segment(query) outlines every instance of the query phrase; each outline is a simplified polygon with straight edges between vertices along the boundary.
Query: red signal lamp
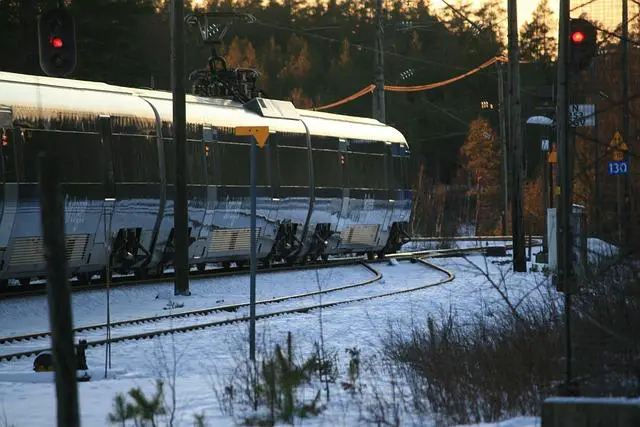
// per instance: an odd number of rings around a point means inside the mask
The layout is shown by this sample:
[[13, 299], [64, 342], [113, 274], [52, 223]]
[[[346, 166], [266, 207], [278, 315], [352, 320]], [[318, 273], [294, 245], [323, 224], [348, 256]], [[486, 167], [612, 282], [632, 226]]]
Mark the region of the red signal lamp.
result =
[[64, 45], [63, 40], [59, 37], [52, 37], [51, 42], [52, 46], [57, 49], [59, 49], [63, 47]]
[[579, 31], [576, 31], [571, 34], [571, 40], [575, 43], [582, 43], [585, 39], [585, 35], [583, 32]]

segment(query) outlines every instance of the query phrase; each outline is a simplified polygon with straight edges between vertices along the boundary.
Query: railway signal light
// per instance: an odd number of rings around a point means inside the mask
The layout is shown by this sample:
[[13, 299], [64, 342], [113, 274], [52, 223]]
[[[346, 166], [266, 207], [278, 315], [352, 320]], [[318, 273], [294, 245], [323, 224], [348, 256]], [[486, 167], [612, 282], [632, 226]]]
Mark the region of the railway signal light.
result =
[[589, 64], [597, 52], [597, 32], [595, 26], [585, 19], [571, 19], [569, 31], [570, 38], [569, 49], [569, 71], [577, 73], [585, 69]]
[[75, 69], [77, 57], [76, 41], [75, 36], [75, 24], [71, 15], [66, 11], [62, 9], [51, 9], [39, 17], [38, 22], [38, 37], [40, 66], [45, 73], [50, 76], [61, 77], [69, 74]]

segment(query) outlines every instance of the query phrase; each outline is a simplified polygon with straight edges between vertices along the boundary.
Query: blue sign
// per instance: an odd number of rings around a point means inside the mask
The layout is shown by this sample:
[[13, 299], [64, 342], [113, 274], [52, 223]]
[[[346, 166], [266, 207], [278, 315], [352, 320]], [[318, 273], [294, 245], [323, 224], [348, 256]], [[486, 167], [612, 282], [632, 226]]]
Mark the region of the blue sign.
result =
[[613, 162], [609, 162], [608, 165], [608, 171], [609, 175], [616, 175], [627, 174], [628, 172], [628, 166], [627, 162], [623, 161], [615, 161]]

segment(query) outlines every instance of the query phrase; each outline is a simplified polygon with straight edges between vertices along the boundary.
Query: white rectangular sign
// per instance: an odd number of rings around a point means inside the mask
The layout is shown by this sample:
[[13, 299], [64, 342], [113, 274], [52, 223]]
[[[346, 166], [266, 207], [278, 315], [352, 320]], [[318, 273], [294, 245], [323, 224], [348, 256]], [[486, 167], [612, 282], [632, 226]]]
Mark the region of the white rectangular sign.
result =
[[595, 104], [570, 104], [570, 119], [571, 127], [595, 127], [595, 121], [596, 117], [595, 112]]

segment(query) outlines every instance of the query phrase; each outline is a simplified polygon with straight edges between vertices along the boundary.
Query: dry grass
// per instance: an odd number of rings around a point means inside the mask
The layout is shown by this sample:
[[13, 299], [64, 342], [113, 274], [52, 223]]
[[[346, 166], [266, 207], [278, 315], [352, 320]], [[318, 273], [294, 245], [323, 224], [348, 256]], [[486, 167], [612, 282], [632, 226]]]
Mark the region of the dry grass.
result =
[[[496, 421], [510, 416], [539, 414], [542, 402], [546, 397], [560, 393], [565, 377], [565, 329], [563, 307], [550, 298], [543, 303], [527, 300], [509, 303], [489, 316], [478, 314], [465, 323], [454, 313], [444, 313], [437, 319], [429, 317], [425, 325], [416, 325], [407, 333], [392, 329], [385, 343], [385, 353], [403, 369], [412, 390], [414, 407], [417, 411], [434, 415], [439, 425]], [[634, 261], [618, 261], [599, 274], [574, 298], [573, 327], [574, 370], [580, 394], [591, 396], [637, 396], [640, 392], [640, 340], [636, 337], [640, 326], [640, 287]], [[517, 314], [512, 310], [517, 305]]]

